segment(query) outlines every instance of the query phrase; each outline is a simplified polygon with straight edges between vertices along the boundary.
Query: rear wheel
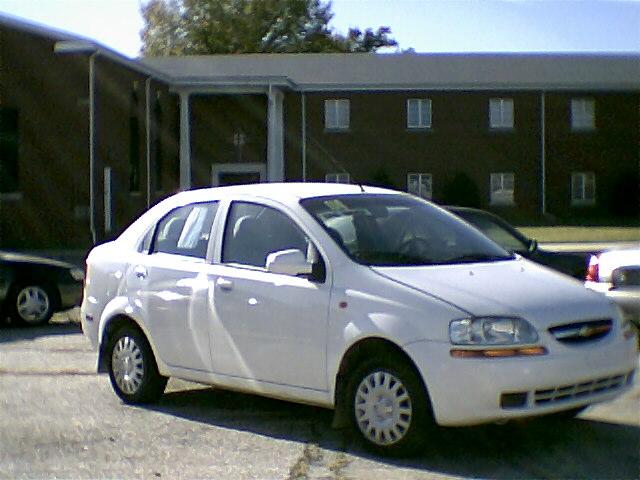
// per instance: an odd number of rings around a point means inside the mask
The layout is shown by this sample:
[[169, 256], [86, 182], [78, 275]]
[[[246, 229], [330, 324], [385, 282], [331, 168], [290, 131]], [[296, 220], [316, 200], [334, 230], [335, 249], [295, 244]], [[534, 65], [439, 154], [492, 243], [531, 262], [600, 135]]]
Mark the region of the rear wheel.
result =
[[55, 308], [55, 297], [52, 289], [47, 286], [34, 283], [25, 283], [19, 285], [12, 289], [9, 301], [11, 310], [10, 315], [14, 320], [22, 324], [35, 326], [47, 323], [53, 315]]
[[160, 374], [150, 346], [144, 335], [138, 330], [130, 326], [125, 326], [118, 330], [112, 339], [106, 353], [107, 366], [112, 386], [117, 395], [125, 402], [134, 404], [154, 402], [162, 396], [168, 379]]
[[418, 452], [424, 447], [433, 424], [429, 401], [422, 381], [412, 368], [402, 359], [394, 357], [386, 360], [369, 360], [361, 365], [354, 371], [348, 386], [348, 403], [351, 413], [353, 427], [365, 441], [366, 445], [381, 453], [393, 455], [406, 455]]

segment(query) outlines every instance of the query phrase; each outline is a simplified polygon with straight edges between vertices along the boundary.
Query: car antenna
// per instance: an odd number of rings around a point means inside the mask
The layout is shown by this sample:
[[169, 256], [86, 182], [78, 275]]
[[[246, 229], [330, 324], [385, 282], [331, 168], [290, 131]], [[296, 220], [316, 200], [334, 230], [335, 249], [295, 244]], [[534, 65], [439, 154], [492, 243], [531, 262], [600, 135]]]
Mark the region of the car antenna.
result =
[[361, 193], [365, 193], [365, 190], [363, 185], [361, 184], [363, 183], [358, 183], [359, 188], [360, 186]]

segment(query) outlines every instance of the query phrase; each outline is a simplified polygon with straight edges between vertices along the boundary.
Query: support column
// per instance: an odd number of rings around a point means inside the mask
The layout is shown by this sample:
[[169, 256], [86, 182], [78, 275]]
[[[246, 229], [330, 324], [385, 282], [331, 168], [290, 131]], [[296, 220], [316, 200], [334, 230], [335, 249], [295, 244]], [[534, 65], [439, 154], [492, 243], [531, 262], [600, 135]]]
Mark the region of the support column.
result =
[[185, 92], [180, 92], [180, 179], [180, 190], [187, 190], [191, 188], [191, 145], [190, 108], [189, 93]]
[[268, 131], [267, 138], [268, 142], [267, 153], [267, 180], [270, 182], [279, 182], [284, 180], [284, 145], [283, 122], [283, 104], [284, 94], [280, 90], [270, 86], [268, 94]]

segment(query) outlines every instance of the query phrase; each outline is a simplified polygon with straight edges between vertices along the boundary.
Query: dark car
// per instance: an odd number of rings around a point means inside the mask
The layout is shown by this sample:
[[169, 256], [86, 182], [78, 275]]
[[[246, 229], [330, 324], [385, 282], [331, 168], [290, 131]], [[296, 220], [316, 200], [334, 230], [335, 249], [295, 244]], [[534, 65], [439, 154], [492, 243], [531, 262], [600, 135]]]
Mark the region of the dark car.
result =
[[84, 274], [83, 270], [69, 263], [37, 256], [0, 251], [0, 301], [1, 321], [9, 317], [14, 321], [22, 324], [37, 325], [47, 323], [54, 313], [78, 305], [82, 297], [82, 293]]
[[445, 207], [450, 211], [474, 226], [494, 241], [507, 250], [581, 280], [585, 278], [587, 267], [587, 256], [576, 253], [552, 252], [540, 248], [536, 240], [528, 238], [507, 222], [496, 215], [479, 209], [464, 207]]

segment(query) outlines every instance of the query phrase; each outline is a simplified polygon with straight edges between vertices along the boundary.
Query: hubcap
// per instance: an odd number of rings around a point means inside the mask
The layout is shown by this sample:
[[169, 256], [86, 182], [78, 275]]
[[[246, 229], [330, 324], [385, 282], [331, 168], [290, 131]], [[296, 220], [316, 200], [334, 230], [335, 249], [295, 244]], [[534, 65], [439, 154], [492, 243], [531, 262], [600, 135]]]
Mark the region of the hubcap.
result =
[[139, 347], [133, 338], [126, 336], [120, 338], [115, 345], [112, 355], [112, 369], [116, 383], [121, 390], [126, 394], [132, 395], [136, 393], [141, 385], [144, 373], [144, 361], [142, 353]]
[[45, 319], [50, 307], [50, 301], [47, 292], [42, 288], [38, 286], [29, 286], [22, 289], [18, 294], [16, 302], [17, 311], [20, 317], [25, 321], [31, 323], [37, 323]]
[[363, 379], [356, 392], [354, 404], [355, 415], [358, 426], [367, 439], [377, 445], [390, 445], [398, 442], [405, 436], [409, 429], [411, 423], [412, 413], [411, 399], [407, 390], [399, 379], [390, 373], [383, 371], [375, 371]]

